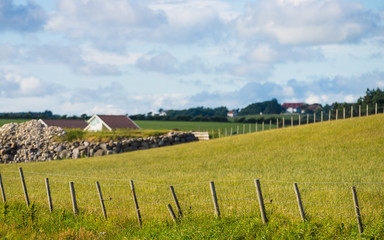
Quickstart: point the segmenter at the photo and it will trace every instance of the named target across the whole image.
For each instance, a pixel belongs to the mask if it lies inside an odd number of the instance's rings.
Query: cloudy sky
[[[79,115],[83,113],[128,114],[155,112],[160,108],[169,109],[180,109],[199,106],[214,107],[242,108],[252,103],[276,98],[281,102],[331,103],[356,101],[368,89],[384,87],[384,1],[378,0],[149,0],[0,0],[0,112],[37,111],[51,110],[57,114]]]

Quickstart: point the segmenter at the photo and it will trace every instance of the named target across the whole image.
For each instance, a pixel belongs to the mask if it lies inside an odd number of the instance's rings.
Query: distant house
[[[140,127],[133,121],[128,117],[124,115],[94,115],[86,122],[88,122],[88,126],[83,130],[88,131],[97,131],[108,130],[110,131],[118,129],[140,129]]]
[[[281,106],[284,108],[285,108],[287,113],[303,113],[300,108],[301,107],[305,105],[305,103],[285,103]]]
[[[309,105],[307,108],[307,113],[308,111],[315,112],[320,110],[321,112],[322,108],[321,106],[317,104],[312,104],[314,105]]]
[[[84,129],[88,124],[85,120],[81,120],[65,119],[40,119],[38,120],[43,126],[48,127],[53,126],[60,127],[66,129]]]
[[[237,117],[238,115],[237,111],[230,111],[228,112],[227,113],[227,117],[232,117],[230,118],[234,117]]]
[[[167,115],[166,111],[163,110],[159,112],[159,116],[167,116]]]

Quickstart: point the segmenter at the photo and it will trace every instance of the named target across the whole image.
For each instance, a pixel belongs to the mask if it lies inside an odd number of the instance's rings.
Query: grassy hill
[[[254,216],[260,222],[254,188],[253,179],[260,177],[266,200],[272,202],[266,206],[268,214],[278,219],[286,217],[294,222],[299,222],[292,183],[296,182],[302,188],[305,208],[310,218],[323,224],[330,219],[338,223],[339,213],[348,224],[338,230],[341,225],[337,225],[331,230],[340,235],[342,230],[347,234],[355,234],[353,210],[350,189],[352,185],[358,186],[360,200],[364,207],[367,221],[378,221],[383,211],[384,147],[384,115],[327,122],[289,128],[267,131],[176,146],[95,158],[9,165],[1,165],[1,172],[6,191],[10,192],[10,200],[23,201],[17,170],[22,166],[31,190],[31,198],[43,206],[46,201],[44,178],[49,176],[54,199],[62,199],[55,206],[71,210],[68,189],[68,181],[74,181],[77,188],[79,202],[83,212],[94,211],[100,215],[98,201],[94,185],[95,181],[99,181],[106,196],[115,199],[105,203],[111,216],[124,216],[134,222],[135,218],[129,187],[129,180],[133,179],[137,186],[138,196],[142,209],[143,219],[170,219],[164,204],[172,202],[167,185],[174,185],[184,209],[188,207],[192,216],[202,217],[213,216],[213,208],[209,190],[208,181],[215,181],[222,210],[222,215],[227,217]],[[119,204],[124,204],[123,214]]]

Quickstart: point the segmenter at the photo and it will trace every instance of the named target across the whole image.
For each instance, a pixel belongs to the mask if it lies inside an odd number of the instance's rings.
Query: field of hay
[[[107,213],[110,219],[127,219],[136,222],[136,212],[129,181],[134,182],[143,224],[155,221],[170,221],[171,217],[165,205],[170,204],[176,209],[169,187],[173,185],[184,216],[200,218],[215,216],[209,182],[214,180],[221,216],[236,217],[245,217],[254,216],[261,222],[254,180],[259,178],[266,205],[267,217],[272,220],[275,216],[284,217],[294,222],[301,222],[293,186],[293,182],[298,184],[307,218],[311,220],[329,220],[351,224],[355,222],[355,211],[352,199],[351,187],[356,186],[363,221],[367,224],[381,217],[384,207],[384,160],[384,114],[374,116],[327,122],[254,133],[168,147],[95,158],[9,165],[2,165],[0,169],[8,202],[25,202],[19,176],[19,166],[23,169],[30,200],[48,212],[47,196],[45,186],[45,178],[49,178],[53,202],[53,206],[56,211],[64,209],[68,212],[73,211],[69,189],[69,182],[74,182],[80,213],[102,216],[100,204],[94,182],[99,181],[104,196]]]

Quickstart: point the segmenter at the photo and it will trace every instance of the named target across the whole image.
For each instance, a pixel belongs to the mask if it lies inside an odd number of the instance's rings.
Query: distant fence
[[[322,111],[311,114],[281,114],[281,116],[277,117],[273,120],[269,120],[256,123],[240,123],[235,127],[228,128],[208,129],[202,129],[201,131],[209,132],[210,139],[219,138],[241,134],[254,133],[252,132],[264,131],[273,129],[297,126],[301,125],[317,123],[321,122],[338,120],[357,117],[362,117],[372,115],[380,114],[384,113],[384,105],[380,106],[376,103],[372,105],[365,105],[353,106],[346,108],[332,110],[326,111],[328,112]]]
[[[233,216],[244,217],[257,216],[265,223],[276,215],[284,216],[294,221],[309,221],[313,219],[332,219],[346,223],[358,222],[359,231],[363,232],[363,223],[367,223],[380,217],[384,208],[384,182],[298,182],[257,179],[227,180],[180,184],[159,184],[142,181],[135,181],[124,179],[109,179],[30,172],[23,173],[20,167],[18,172],[8,171],[0,173],[0,185],[3,202],[24,202],[28,206],[33,202],[42,206],[46,206],[47,211],[53,211],[65,209],[72,212],[76,215],[84,213],[95,214],[105,218],[116,218],[137,219],[139,226],[144,221],[149,221],[155,219],[177,221],[184,216],[199,217],[216,216]]]

